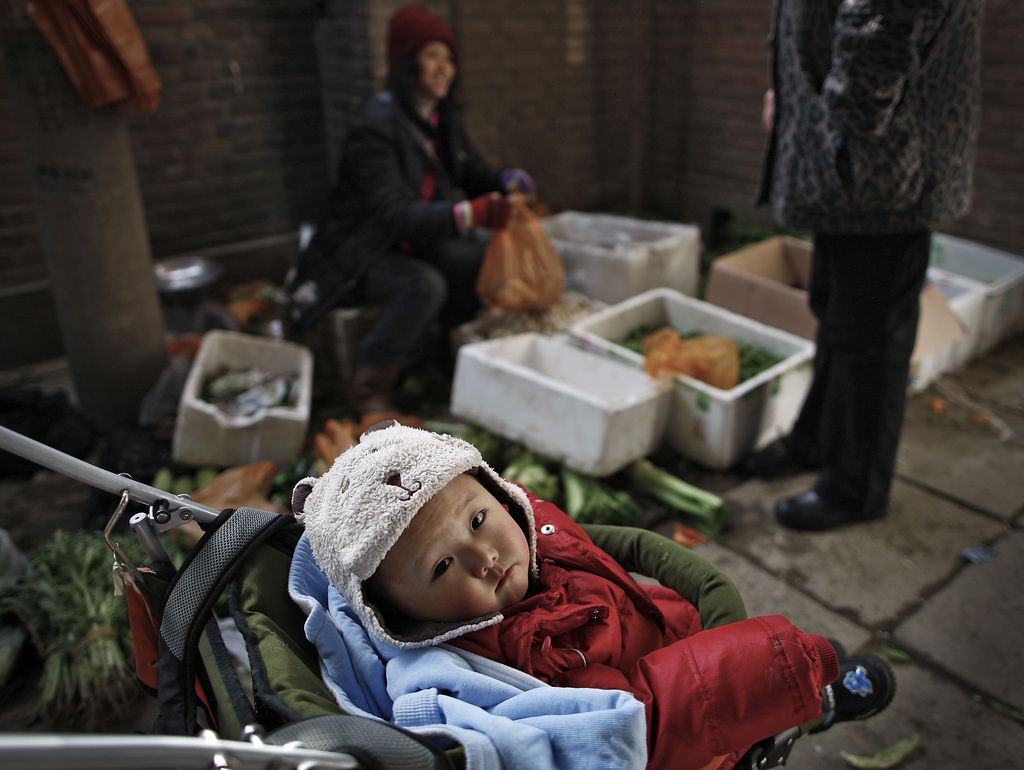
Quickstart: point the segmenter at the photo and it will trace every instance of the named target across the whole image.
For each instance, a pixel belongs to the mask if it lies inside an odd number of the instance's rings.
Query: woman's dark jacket
[[[349,130],[341,154],[337,180],[311,242],[299,256],[285,283],[288,306],[287,317],[289,337],[303,333],[334,307],[359,301],[356,288],[364,271],[376,255],[399,248],[402,243],[428,244],[457,235],[451,206],[455,201],[502,189],[499,173],[488,165],[472,145],[459,118],[442,121],[438,129],[439,158],[433,149],[426,125],[407,114],[389,92],[376,96]],[[423,179],[430,168],[437,176],[435,192],[431,201],[422,200]]]
[[[828,233],[883,234],[918,230],[963,215],[970,205],[974,151],[980,115],[980,27],[984,0],[775,0],[774,53],[775,123],[761,198],[769,198],[777,221],[788,226]]]

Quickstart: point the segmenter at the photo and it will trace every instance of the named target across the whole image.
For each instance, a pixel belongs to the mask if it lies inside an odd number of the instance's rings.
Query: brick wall
[[[986,0],[982,55],[982,119],[975,168],[975,191],[971,213],[947,230],[970,239],[1004,248],[1018,254],[1024,254],[1024,122],[1024,7],[1019,0]]]
[[[768,83],[769,0],[647,0],[640,2],[589,0],[427,0],[430,8],[451,22],[461,45],[461,76],[468,128],[479,148],[495,165],[522,165],[536,176],[543,198],[554,207],[639,212],[708,226],[714,208],[728,208],[758,222],[770,222],[769,211],[753,207],[765,139],[759,121],[761,98]],[[383,78],[385,20],[405,0],[211,0],[203,3],[136,0],[131,4],[165,88],[159,110],[151,115],[131,114],[132,134],[153,254],[159,257],[191,251],[247,254],[245,244],[285,238],[275,255],[280,273],[290,247],[286,235],[318,211],[329,182],[338,143],[356,107]],[[984,33],[984,105],[973,212],[949,231],[1024,254],[1024,48],[1016,44],[1024,33],[1024,13],[1018,0],[988,0]],[[0,370],[17,364],[21,357],[59,354],[29,191],[9,103],[0,86],[0,338],[22,340],[16,352],[0,339]]]
[[[295,231],[298,222],[316,213],[328,185],[318,68],[314,46],[315,4],[281,0],[214,0],[202,3],[136,0],[130,4],[163,84],[161,103],[155,114],[129,113],[136,164],[154,258],[196,251]],[[10,112],[6,83],[0,82],[0,317],[0,369],[61,353],[33,212],[28,177],[18,145],[15,116]],[[26,345],[25,330],[33,330],[31,343]]]
[[[771,3],[745,0],[652,0],[655,29],[652,120],[647,160],[647,205],[665,216],[708,225],[714,208],[733,209],[754,222],[771,223],[768,208],[754,208],[765,138],[759,122],[762,96],[769,83],[770,58],[766,38],[770,25]],[[975,191],[971,213],[943,230],[1024,255],[1024,89],[1024,6],[1017,0],[987,0],[982,38],[982,121],[975,171]]]

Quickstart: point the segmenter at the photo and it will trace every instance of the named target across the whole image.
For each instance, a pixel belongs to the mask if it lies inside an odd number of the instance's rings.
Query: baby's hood
[[[317,478],[305,478],[295,486],[291,505],[297,519],[303,522],[315,561],[356,613],[369,633],[389,643],[408,648],[430,646],[500,622],[504,617],[499,613],[460,622],[399,621],[386,618],[367,597],[364,585],[425,503],[458,475],[469,472],[501,502],[508,503],[510,513],[525,531],[531,553],[530,574],[537,577],[536,540],[533,510],[523,490],[499,476],[472,445],[456,437],[404,426],[390,420],[365,432],[358,443],[338,457],[328,472]]]

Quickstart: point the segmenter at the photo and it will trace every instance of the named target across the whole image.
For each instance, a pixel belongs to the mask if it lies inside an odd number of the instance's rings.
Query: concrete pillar
[[[3,14],[2,42],[8,85],[31,187],[42,248],[48,269],[54,302],[80,410],[104,431],[137,423],[139,404],[166,364],[164,329],[141,199],[125,114],[118,108],[89,108],[80,100],[57,57],[18,4],[11,4]]]

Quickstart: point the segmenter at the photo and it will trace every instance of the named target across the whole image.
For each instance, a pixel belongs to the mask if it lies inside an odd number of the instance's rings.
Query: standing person
[[[448,327],[472,318],[480,307],[474,286],[488,239],[478,228],[500,229],[506,225],[511,207],[504,194],[514,191],[534,193],[532,178],[521,169],[494,170],[474,148],[462,124],[456,100],[457,48],[451,29],[421,5],[404,6],[389,19],[387,32],[388,90],[376,96],[348,132],[340,158],[338,176],[315,234],[286,280],[288,337],[301,335],[333,308],[347,303],[380,305],[378,320],[360,345],[359,361],[350,390],[350,405],[360,414],[392,410],[391,396],[400,374],[436,317]]]
[[[773,89],[766,94],[763,118],[771,136],[761,200],[770,200],[776,219],[785,226],[812,230],[815,239],[809,304],[819,321],[813,383],[792,433],[747,458],[746,469],[763,478],[821,468],[814,488],[776,503],[774,512],[781,525],[798,530],[822,530],[879,518],[887,513],[919,309],[918,298],[926,276],[932,227],[965,214],[970,205],[973,159],[980,112],[979,71],[982,0],[776,0],[773,40]]]

